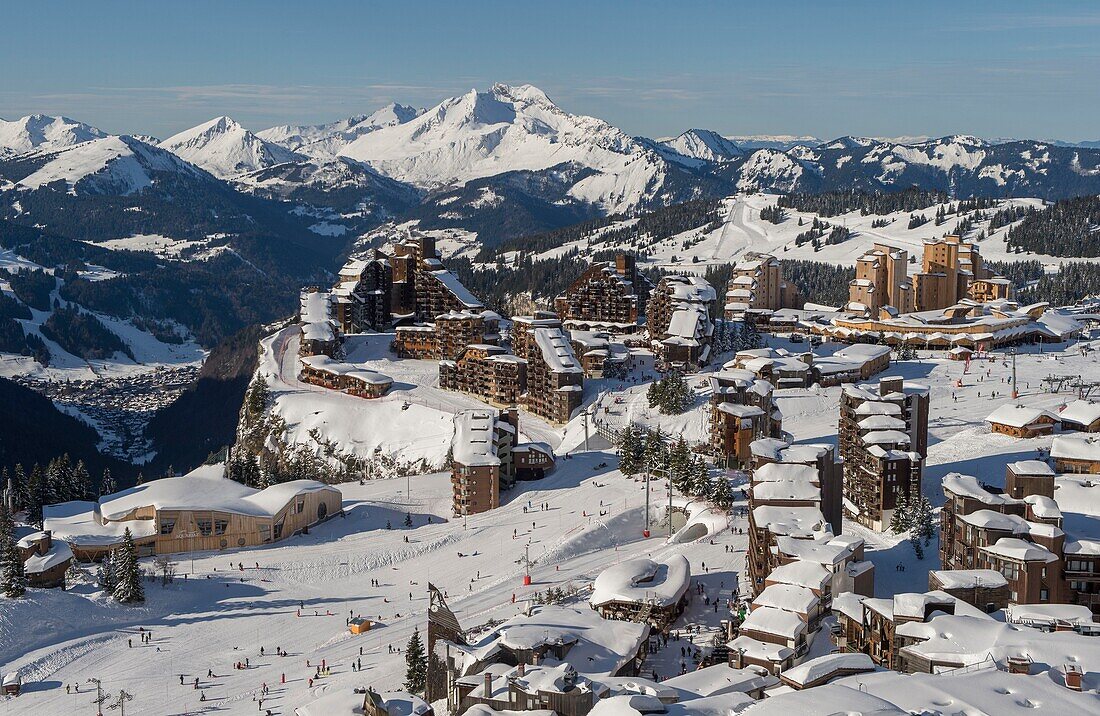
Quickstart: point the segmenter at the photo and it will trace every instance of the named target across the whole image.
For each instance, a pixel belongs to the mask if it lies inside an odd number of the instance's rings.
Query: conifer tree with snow
[[[91,495],[91,478],[85,465],[82,460],[78,460],[72,471],[70,481],[70,499],[75,500],[87,500]]]
[[[895,508],[891,517],[890,526],[891,531],[895,534],[899,534],[910,529],[912,524],[909,504],[905,492],[899,491],[897,496]]]
[[[684,492],[690,491],[692,466],[691,462],[692,458],[691,452],[682,436],[669,451],[668,462],[669,477],[675,489]]]
[[[41,527],[43,522],[43,506],[48,503],[48,488],[45,475],[39,464],[35,464],[28,480],[26,509],[28,521],[37,527]]]
[[[735,501],[734,494],[728,479],[724,476],[720,475],[713,483],[710,495],[710,499],[716,506],[725,511],[729,511],[732,507]]]
[[[711,487],[709,468],[703,458],[695,456],[691,461],[691,477],[690,494],[697,497],[706,498],[710,497]]]
[[[663,470],[668,468],[668,451],[660,435],[659,431],[649,431],[646,436],[643,455],[644,462],[650,470]]]
[[[141,573],[136,550],[130,530],[126,528],[123,537],[123,544],[115,551],[114,570],[117,580],[112,593],[114,598],[119,602],[125,604],[142,603],[145,599]]]
[[[911,510],[911,528],[916,536],[922,541],[925,547],[929,546],[935,533],[935,518],[932,505],[928,499],[922,495],[915,495],[912,499],[913,506]]]
[[[0,591],[8,598],[20,598],[25,594],[27,583],[23,560],[15,539],[14,530],[14,522],[4,506],[0,505]]]
[[[406,645],[406,667],[405,690],[413,695],[423,693],[426,683],[426,675],[427,667],[425,650],[417,627]]]
[[[117,549],[112,551],[109,555],[101,561],[96,571],[96,582],[98,587],[104,592],[109,595],[113,594],[117,581],[115,570]]]
[[[620,461],[620,471],[625,475],[631,475],[640,471],[643,466],[640,459],[643,447],[639,436],[632,423],[628,425],[620,431],[618,448]]]
[[[100,483],[99,497],[112,494],[118,491],[117,484],[110,471],[109,468],[105,468]]]

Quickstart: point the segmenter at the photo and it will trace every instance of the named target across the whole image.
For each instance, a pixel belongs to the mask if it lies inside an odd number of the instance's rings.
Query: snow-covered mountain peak
[[[690,129],[673,139],[660,142],[660,144],[684,156],[709,162],[718,162],[727,161],[744,155],[743,151],[733,142],[713,131],[701,129]]]
[[[284,125],[268,128],[255,134],[262,139],[299,153],[325,159],[333,158],[346,146],[359,137],[381,128],[405,123],[422,114],[424,110],[405,105],[391,103],[369,114],[359,115],[329,123],[313,125]]]
[[[264,140],[241,125],[230,117],[220,116],[165,139],[158,146],[223,178],[228,178],[284,162],[297,160],[301,157],[288,149]]]
[[[36,189],[62,180],[71,193],[125,195],[134,193],[153,185],[159,172],[171,172],[187,175],[195,179],[213,181],[211,177],[200,169],[165,150],[145,143],[133,137],[110,135],[68,147],[34,155],[35,161],[44,160],[35,171],[20,180],[17,185],[27,189]]]
[[[17,155],[32,151],[57,149],[109,136],[108,134],[87,124],[62,116],[52,116],[40,114],[32,114],[16,120],[8,121],[0,119],[0,157]]]

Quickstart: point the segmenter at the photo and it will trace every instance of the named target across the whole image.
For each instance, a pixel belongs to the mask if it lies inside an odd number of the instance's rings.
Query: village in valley
[[[43,475],[31,490],[3,484],[0,658],[2,713],[264,714],[402,716],[711,716],[791,714],[1097,713],[1100,704],[1100,305],[1021,304],[1012,282],[986,267],[977,244],[953,234],[924,241],[921,254],[877,242],[858,258],[846,305],[816,304],[785,277],[782,255],[744,252],[725,286],[713,286],[689,264],[659,270],[628,250],[594,259],[550,305],[513,317],[491,310],[450,271],[430,232],[408,231],[347,261],[333,284],[304,287],[297,317],[268,327],[233,449],[195,470],[82,499],[44,500]]]

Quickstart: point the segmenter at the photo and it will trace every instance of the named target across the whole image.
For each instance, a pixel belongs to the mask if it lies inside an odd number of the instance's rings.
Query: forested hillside
[[[1020,223],[1009,230],[1007,237],[1008,246],[1017,250],[1055,256],[1078,257],[1100,257],[1100,196],[1085,196],[1058,201],[1044,209],[1027,214]]]

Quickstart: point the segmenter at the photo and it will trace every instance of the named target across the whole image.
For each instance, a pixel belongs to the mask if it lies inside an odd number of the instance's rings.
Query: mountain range
[[[916,186],[958,196],[1029,196],[1048,200],[1100,192],[1100,148],[1034,140],[989,141],[966,135],[920,140],[893,140],[848,136],[824,143],[812,137],[770,136],[728,137],[707,129],[691,129],[676,137],[657,140],[632,136],[600,119],[566,112],[537,87],[498,85],[446,99],[427,110],[394,103],[371,113],[321,125],[285,125],[254,132],[228,117],[219,117],[160,141],[145,136],[116,136],[70,118],[35,115],[0,124],[0,217],[68,235],[57,219],[66,206],[92,195],[116,206],[118,197],[130,197],[122,208],[134,213],[94,227],[100,239],[115,239],[141,233],[196,240],[196,226],[179,222],[181,217],[195,218],[195,210],[167,211],[182,196],[214,196],[239,207],[245,196],[267,217],[280,214],[284,228],[322,237],[359,236],[385,222],[415,219],[426,226],[477,231],[479,242],[491,246],[515,236],[598,216],[638,213],[694,199],[728,195],[739,191],[816,192],[844,189],[891,191]],[[199,222],[211,234],[233,234],[256,216],[246,211],[209,208]]]

